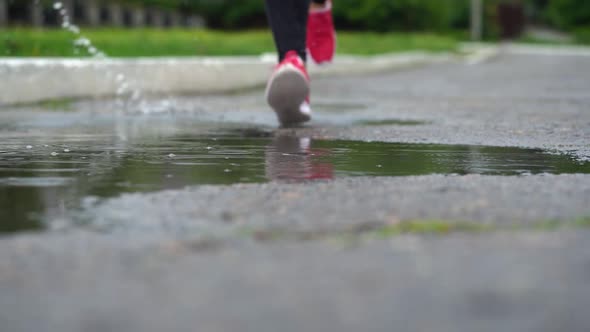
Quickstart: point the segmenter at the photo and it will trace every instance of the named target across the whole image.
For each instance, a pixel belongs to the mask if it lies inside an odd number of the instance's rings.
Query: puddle
[[[512,176],[545,173],[590,173],[590,163],[580,163],[566,156],[547,153],[542,150],[492,147],[400,144],[373,142],[315,140],[287,136],[273,137],[272,132],[253,129],[224,130],[223,134],[192,134],[188,133],[169,135],[155,134],[129,138],[123,145],[118,138],[110,135],[64,135],[54,138],[42,137],[36,143],[27,138],[28,145],[22,145],[23,138],[4,138],[0,144],[0,232],[5,233],[44,228],[44,221],[63,216],[70,210],[79,207],[81,200],[88,197],[112,197],[128,192],[142,192],[181,188],[190,185],[210,184],[217,185],[274,181],[311,181],[353,176],[400,176],[438,174],[482,174]]]

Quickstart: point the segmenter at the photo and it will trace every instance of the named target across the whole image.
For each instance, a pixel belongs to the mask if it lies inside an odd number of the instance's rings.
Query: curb
[[[100,98],[128,95],[139,92],[150,95],[167,94],[198,94],[221,93],[262,86],[264,85],[276,61],[275,54],[266,54],[258,57],[211,57],[165,58],[105,59],[24,58],[0,58],[0,105],[32,103],[54,99],[67,99]],[[364,57],[360,56],[338,56],[331,66],[310,65],[310,74],[314,77],[325,77],[355,74],[367,74],[417,66],[447,62],[459,58],[457,53],[434,54],[422,52],[408,52]],[[463,54],[469,53],[468,60],[472,57],[480,57],[480,53],[488,53],[496,47],[485,47],[471,45],[461,47]]]

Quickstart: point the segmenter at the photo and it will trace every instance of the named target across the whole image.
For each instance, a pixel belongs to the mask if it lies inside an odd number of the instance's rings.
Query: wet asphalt
[[[454,174],[401,177],[344,177],[331,180],[195,186],[147,193],[128,193],[104,199],[85,198],[82,208],[65,212],[48,221],[48,231],[1,236],[0,241],[0,326],[7,331],[393,331],[589,331],[590,252],[588,222],[590,214],[590,174],[499,176]],[[517,55],[506,53],[477,65],[458,62],[377,75],[318,79],[313,84],[316,120],[304,128],[275,130],[276,120],[264,105],[260,90],[229,96],[176,97],[149,101],[150,115],[139,111],[113,126],[117,148],[123,150],[137,137],[174,135],[186,130],[211,130],[211,126],[249,128],[267,133],[301,138],[539,148],[584,162],[590,158],[590,57],[576,56]],[[42,111],[35,107],[6,110],[2,116],[7,126],[0,135],[24,145],[45,141],[44,137],[78,137],[82,134],[100,134],[103,130],[91,131],[101,123],[108,127],[115,102],[93,101],[73,104],[74,111]],[[430,233],[410,228],[406,235],[384,231],[404,222],[472,226]],[[203,128],[189,125],[193,122],[209,123]]]

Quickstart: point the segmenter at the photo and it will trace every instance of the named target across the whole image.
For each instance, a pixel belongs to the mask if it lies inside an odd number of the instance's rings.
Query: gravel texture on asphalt
[[[329,182],[290,184],[281,183],[205,186],[143,194],[128,194],[88,204],[64,220],[57,221],[54,231],[0,237],[0,329],[4,331],[363,331],[590,331],[590,230],[568,226],[573,220],[590,217],[590,174],[509,177],[437,175],[399,178],[344,178]],[[586,160],[590,157],[590,56],[515,55],[508,52],[481,64],[452,63],[377,75],[314,80],[312,101],[316,106],[316,121],[304,128],[278,130],[300,136],[371,141],[467,144],[545,148]],[[163,114],[193,113],[207,120],[245,123],[271,132],[276,121],[258,92],[229,96],[175,97],[163,103]],[[402,221],[434,219],[451,223],[466,222],[490,226],[486,232],[452,232],[448,234],[409,234],[386,237],[370,231]],[[416,125],[360,126],[357,121],[390,119],[424,121]],[[109,110],[109,101],[83,102],[75,106],[91,113]],[[320,234],[316,237],[286,237],[268,241],[256,233]],[[535,227],[554,220],[564,225],[556,230]],[[54,129],[27,130],[32,135]]]
[[[388,239],[348,239],[327,241],[263,243],[241,242],[222,247],[196,245],[187,240],[163,242],[156,246],[134,248],[113,239],[81,233],[46,236],[42,241],[36,236],[24,236],[0,243],[0,292],[0,320],[5,331],[288,331],[471,331],[587,331],[589,326],[587,309],[590,304],[590,233],[586,230],[555,232],[530,232],[479,234],[456,234],[442,237],[405,235]]]
[[[149,237],[217,236],[231,235],[238,230],[270,230],[304,232],[336,232],[357,227],[394,224],[401,221],[416,220],[445,220],[451,223],[469,222],[502,227],[531,226],[552,220],[570,222],[580,217],[590,216],[590,175],[553,175],[518,177],[478,176],[434,176],[387,178],[351,178],[327,182],[300,184],[284,184],[280,183],[190,187],[184,190],[173,190],[149,194],[127,194],[84,209],[81,220],[90,220],[91,227],[107,232]]]

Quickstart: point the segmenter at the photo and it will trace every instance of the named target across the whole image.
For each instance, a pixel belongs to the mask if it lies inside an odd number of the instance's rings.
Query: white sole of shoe
[[[266,92],[267,101],[276,113],[282,126],[288,126],[309,121],[311,118],[309,114],[301,112],[300,108],[310,92],[309,82],[299,70],[292,66],[288,65],[275,72],[269,81]]]

